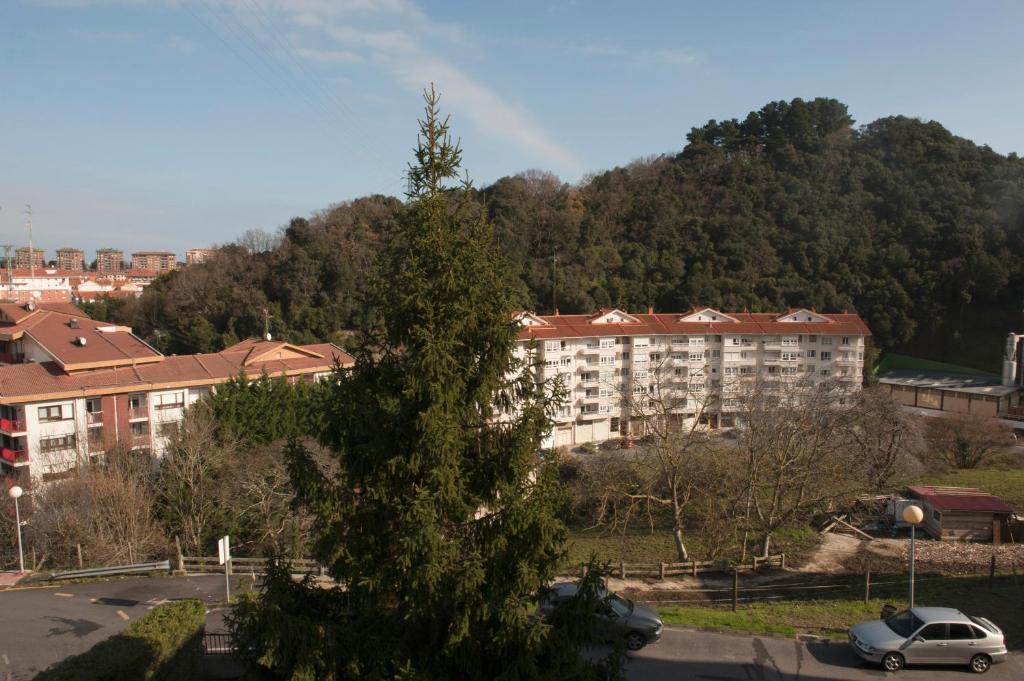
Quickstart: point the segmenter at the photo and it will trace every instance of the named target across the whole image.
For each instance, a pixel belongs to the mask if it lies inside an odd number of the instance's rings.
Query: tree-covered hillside
[[[681,153],[640,161],[593,176],[573,187],[540,170],[504,178],[477,191],[514,266],[523,307],[543,311],[552,309],[552,275],[556,276],[557,305],[562,312],[590,311],[599,306],[679,311],[700,304],[755,311],[807,305],[823,311],[856,310],[868,321],[879,347],[986,368],[996,367],[1006,331],[1021,327],[1024,295],[1024,161],[952,135],[938,123],[893,116],[857,128],[843,103],[830,99],[772,103],[740,120],[714,121],[692,130]],[[365,313],[363,294],[367,273],[389,224],[405,210],[402,200],[373,196],[339,204],[309,219],[295,218],[271,251],[228,246],[215,262],[168,275],[152,285],[142,298],[119,309],[100,311],[132,325],[159,348],[172,352],[210,351],[243,336],[261,334],[267,308],[273,333],[298,341],[335,338]]]

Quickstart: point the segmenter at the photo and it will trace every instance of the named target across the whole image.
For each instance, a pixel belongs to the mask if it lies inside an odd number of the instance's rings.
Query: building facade
[[[45,254],[43,250],[39,249],[31,249],[26,245],[15,250],[15,268],[21,269],[42,268],[45,266]]]
[[[673,394],[672,410],[680,420],[698,419],[710,429],[734,425],[735,394],[745,382],[755,379],[813,386],[825,382],[840,382],[857,391],[862,383],[868,328],[857,314],[825,314],[807,310],[791,310],[784,313],[726,313],[703,307],[686,313],[632,314],[619,310],[602,310],[592,315],[550,315],[521,314],[517,353],[524,358],[534,351],[540,380],[548,381],[560,376],[567,393],[546,446],[572,446],[621,436],[644,434],[644,416],[637,408],[656,394]]]
[[[186,408],[240,373],[312,381],[329,374],[336,363],[350,367],[353,359],[334,344],[294,345],[281,341],[249,339],[217,353],[165,357],[131,333],[131,329],[91,320],[72,304],[0,304],[0,417],[0,476],[29,490],[41,481],[63,477],[85,461],[117,445],[161,455],[183,417]]]
[[[206,262],[212,258],[216,252],[216,249],[210,248],[194,248],[186,251],[186,265],[200,264]]]
[[[71,277],[73,273],[47,268],[35,268],[34,270],[26,269],[4,270],[0,271],[0,300],[24,304],[29,302],[42,303],[70,302],[72,295]]]
[[[119,272],[124,269],[124,255],[122,250],[110,248],[103,248],[96,251],[96,271],[104,273],[112,273]]]
[[[85,254],[83,250],[65,247],[57,250],[56,269],[60,270],[81,272],[86,269]]]
[[[134,252],[131,257],[131,268],[139,270],[151,270],[161,272],[167,272],[177,268],[177,263],[176,254],[171,252],[153,251]]]

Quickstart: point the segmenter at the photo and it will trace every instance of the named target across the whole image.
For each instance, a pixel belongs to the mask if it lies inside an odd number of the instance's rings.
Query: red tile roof
[[[684,322],[678,321],[688,313],[631,314],[639,323],[607,324],[593,324],[594,315],[534,315],[545,321],[547,325],[524,326],[519,333],[519,340],[554,338],[639,335],[736,334],[782,334],[870,335],[870,331],[859,315],[846,313],[838,314],[815,313],[830,320],[822,323],[790,322],[776,321],[781,315],[777,313],[719,312],[738,320],[734,322]]]
[[[997,497],[975,488],[928,486],[915,486],[907,488],[911,495],[925,501],[937,509],[945,511],[977,511],[1003,513],[1012,513],[1013,509]]]
[[[309,356],[274,359],[243,364],[250,351],[228,349],[224,352],[164,357],[157,362],[86,371],[68,374],[53,362],[0,366],[0,403],[17,404],[43,399],[62,398],[190,385],[210,385],[226,381],[244,371],[249,376],[257,376],[264,372],[272,376],[330,371],[337,360],[342,366],[352,366],[353,358],[335,345],[326,343],[300,346]]]

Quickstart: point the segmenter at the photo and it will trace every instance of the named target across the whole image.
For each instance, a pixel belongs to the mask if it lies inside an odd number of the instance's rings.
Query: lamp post
[[[903,520],[911,526],[911,539],[909,565],[909,607],[914,608],[914,579],[915,557],[916,531],[916,526],[923,521],[924,515],[922,510],[919,506],[913,505],[909,505],[904,508],[902,515]]]
[[[16,515],[17,539],[18,543],[19,563],[19,573],[25,574],[24,565],[21,528],[20,516],[19,499],[23,494],[23,490],[20,486],[14,485],[9,490],[9,495],[14,500]]]

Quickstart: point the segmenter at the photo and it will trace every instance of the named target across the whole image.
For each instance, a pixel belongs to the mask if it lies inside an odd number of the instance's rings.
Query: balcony
[[[841,366],[855,366],[858,360],[851,358],[838,358],[833,360],[833,364]]]
[[[135,420],[148,419],[149,415],[147,406],[139,406],[141,407],[130,408],[128,416],[129,416],[129,420]]]
[[[91,426],[96,425],[102,425],[103,419],[102,412],[86,412],[87,418],[87,425]]]
[[[106,447],[102,439],[89,439],[87,445],[88,452],[91,454],[101,453],[105,451]]]
[[[13,464],[21,464],[29,462],[29,458],[27,450],[23,449],[14,450],[4,447],[0,452],[0,456],[6,461]]]
[[[26,430],[26,423],[24,418],[6,419],[8,418],[0,418],[0,429],[10,434],[10,433],[25,432]]]
[[[151,437],[148,435],[134,435],[129,439],[131,449],[148,448],[152,446]]]

